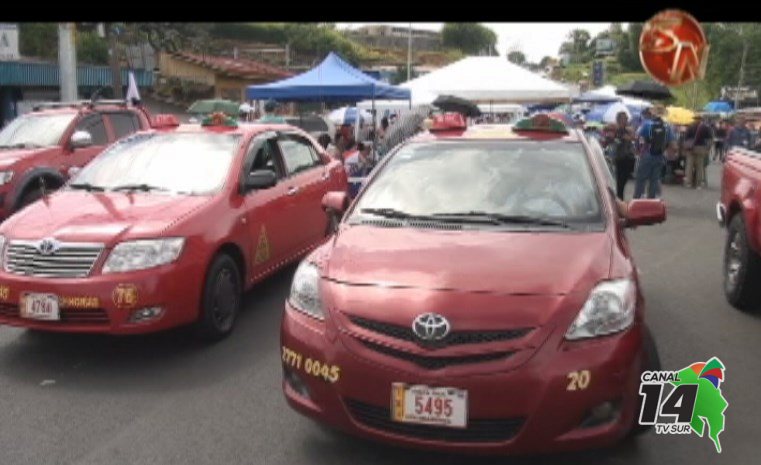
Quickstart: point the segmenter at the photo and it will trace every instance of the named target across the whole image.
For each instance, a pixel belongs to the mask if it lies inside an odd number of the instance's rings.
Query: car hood
[[[14,239],[28,239],[33,240],[48,237],[54,237],[59,240],[103,242],[107,244],[133,238],[159,237],[173,224],[210,202],[212,197],[133,193],[89,193],[82,191],[60,191],[27,207],[9,218],[0,229],[5,236]]]
[[[14,164],[21,159],[43,153],[43,152],[60,150],[56,147],[44,147],[46,148],[23,149],[4,149],[0,148],[0,170],[1,170]]]
[[[327,278],[349,284],[498,293],[528,295],[561,295],[577,291],[586,293],[600,280],[607,278],[609,274],[613,242],[606,232],[495,231],[491,230],[446,231],[405,228],[385,228],[360,225],[343,227],[336,237],[326,265]]]

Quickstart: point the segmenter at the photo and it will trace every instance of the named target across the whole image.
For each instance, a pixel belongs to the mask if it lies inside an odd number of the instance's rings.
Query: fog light
[[[305,384],[299,375],[288,367],[284,367],[284,376],[285,380],[292,389],[300,396],[309,399],[310,397],[309,387]]]
[[[580,426],[582,428],[588,428],[598,426],[609,423],[617,419],[620,411],[619,407],[620,403],[617,401],[608,401],[600,404],[591,409]]]
[[[148,308],[143,308],[133,311],[129,319],[129,322],[134,323],[140,323],[149,321],[157,319],[161,317],[164,313],[164,309],[160,307],[146,307]]]

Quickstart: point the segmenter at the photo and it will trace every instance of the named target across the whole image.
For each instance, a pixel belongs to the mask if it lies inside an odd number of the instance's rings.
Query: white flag
[[[131,103],[140,102],[140,97],[138,87],[135,78],[134,73],[130,70],[128,80],[128,88],[126,98],[127,102]]]

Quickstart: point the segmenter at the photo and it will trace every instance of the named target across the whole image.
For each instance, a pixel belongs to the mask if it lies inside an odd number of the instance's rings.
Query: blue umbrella
[[[733,111],[733,107],[732,103],[725,101],[712,101],[705,105],[703,109],[705,112],[714,113],[728,113]]]
[[[586,121],[591,122],[591,121],[598,122],[602,122],[605,114],[608,110],[614,103],[609,103],[607,104],[597,104],[585,115]]]

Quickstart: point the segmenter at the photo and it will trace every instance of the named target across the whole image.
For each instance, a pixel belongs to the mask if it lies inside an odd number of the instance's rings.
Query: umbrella
[[[705,105],[706,106],[702,109],[706,112],[711,113],[728,113],[733,111],[733,107],[732,103],[724,101],[712,101]]]
[[[230,116],[238,116],[239,108],[239,103],[228,100],[216,99],[212,99],[210,100],[200,100],[195,102],[188,108],[187,112],[193,114],[209,114],[217,112],[222,112]]]
[[[628,119],[631,119],[632,115],[630,111],[627,106],[620,102],[616,102],[609,105],[606,109],[604,113],[602,118],[602,122],[607,123],[615,123],[617,114],[621,112],[626,113]]]
[[[666,100],[674,98],[674,96],[666,86],[650,81],[635,80],[621,86],[616,89],[616,94],[655,100]]]
[[[434,100],[432,104],[445,112],[456,112],[468,117],[476,117],[481,116],[481,112],[477,105],[469,100],[449,95],[441,95]]]
[[[372,121],[372,114],[365,110],[361,110],[355,107],[343,107],[332,111],[328,116],[328,119],[337,125],[352,125],[356,123],[358,116],[364,121]]]
[[[665,119],[669,123],[677,125],[688,125],[694,122],[695,113],[692,111],[682,107],[671,106],[667,107],[667,113]]]
[[[572,119],[568,114],[560,112],[551,112],[547,114],[552,118],[562,121],[566,125],[570,126],[574,124]]]
[[[582,94],[572,100],[573,103],[610,103],[614,102],[621,101],[620,97],[597,93],[595,91],[591,91]]]

